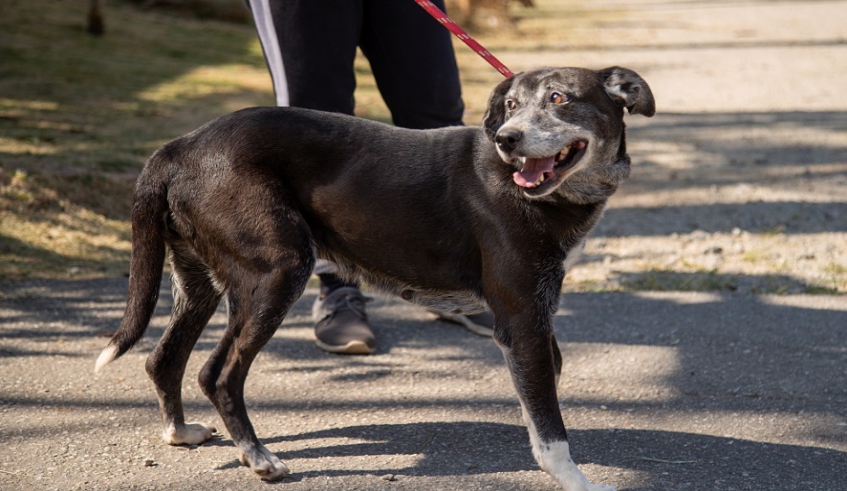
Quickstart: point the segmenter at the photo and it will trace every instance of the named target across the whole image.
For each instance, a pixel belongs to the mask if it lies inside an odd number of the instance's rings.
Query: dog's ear
[[[493,91],[489,99],[487,109],[483,119],[483,126],[486,136],[493,142],[497,131],[503,125],[505,118],[505,94],[510,90],[515,76],[512,76],[497,85]]]
[[[626,107],[630,114],[640,114],[651,118],[655,113],[655,103],[653,95],[648,85],[638,74],[631,70],[619,67],[610,67],[598,72],[606,92],[610,98]]]

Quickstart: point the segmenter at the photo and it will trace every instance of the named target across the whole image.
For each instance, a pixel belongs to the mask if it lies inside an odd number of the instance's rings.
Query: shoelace
[[[343,310],[348,310],[352,312],[362,320],[366,320],[365,303],[371,300],[370,298],[364,296],[360,293],[354,293],[347,293],[337,299],[334,303],[329,317],[334,317],[339,312]]]

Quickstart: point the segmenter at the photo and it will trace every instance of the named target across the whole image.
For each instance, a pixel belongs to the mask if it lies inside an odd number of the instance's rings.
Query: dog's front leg
[[[503,352],[521,403],[524,419],[529,431],[533,453],[540,467],[552,475],[565,491],[614,491],[614,487],[590,483],[573,461],[570,454],[568,441],[557,398],[556,385],[561,362],[554,352],[555,346],[551,315],[538,311],[550,311],[542,307],[532,312],[530,308],[511,316],[507,315],[507,308],[495,309],[496,320],[495,339]]]

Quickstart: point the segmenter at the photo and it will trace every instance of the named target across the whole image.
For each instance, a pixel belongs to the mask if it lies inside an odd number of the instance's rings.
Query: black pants
[[[380,92],[390,111],[395,125],[423,129],[462,124],[463,107],[458,71],[449,32],[412,0],[247,0],[251,8],[268,65],[273,79],[277,105],[302,107],[320,110],[353,114],[355,81],[353,65],[357,47],[361,48],[370,63]],[[435,4],[443,8],[443,0],[434,0]]]

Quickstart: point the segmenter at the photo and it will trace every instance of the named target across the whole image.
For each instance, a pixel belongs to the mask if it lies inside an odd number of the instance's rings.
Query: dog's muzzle
[[[561,182],[575,167],[585,153],[587,146],[587,141],[578,138],[559,151],[556,155],[538,158],[526,157],[518,159],[522,164],[521,169],[513,174],[513,181],[522,188],[537,188],[547,183]]]

